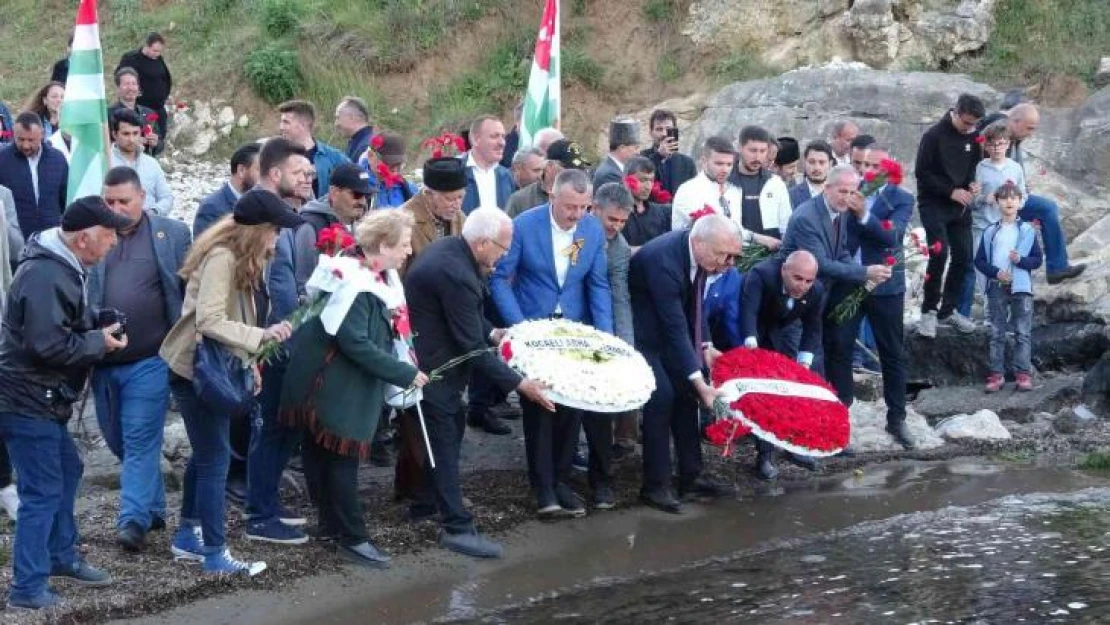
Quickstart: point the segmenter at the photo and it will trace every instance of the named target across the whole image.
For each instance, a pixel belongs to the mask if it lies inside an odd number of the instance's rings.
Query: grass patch
[[[954,61],[951,70],[969,73],[978,79],[993,84],[1024,84],[1038,82],[1050,73],[1075,75],[1091,85],[1099,59],[1110,49],[1110,8],[1105,0],[1007,0],[996,4],[995,14],[996,24],[989,41],[980,53]]]
[[[665,23],[670,21],[675,17],[676,11],[676,0],[647,0],[642,7],[642,12],[645,19],[649,22],[657,24]]]
[[[605,67],[582,49],[576,46],[564,45],[561,53],[562,73],[565,80],[574,81],[593,91],[600,91],[604,88],[607,73]]]
[[[713,76],[724,82],[732,82],[758,79],[778,74],[778,69],[763,62],[756,51],[745,48],[733,51],[711,66],[710,70]]]
[[[674,52],[668,51],[659,58],[657,66],[657,73],[660,80],[665,83],[673,82],[682,76],[683,70],[678,58]]]
[[[1087,453],[1080,461],[1078,466],[1082,469],[1093,470],[1106,470],[1110,469],[1110,450],[1101,450]]]
[[[443,128],[456,129],[478,114],[497,111],[516,102],[524,92],[530,66],[532,38],[529,34],[515,33],[495,46],[480,66],[459,76],[444,88],[429,98],[429,118],[425,129],[429,134]]]

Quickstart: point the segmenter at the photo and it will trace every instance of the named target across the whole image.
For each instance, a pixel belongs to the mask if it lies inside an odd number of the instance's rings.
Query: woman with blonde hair
[[[38,114],[42,122],[44,132],[43,141],[49,141],[54,133],[58,130],[60,122],[60,114],[65,92],[65,86],[58,82],[49,82],[36,92],[28,101],[25,110]]]
[[[293,332],[287,321],[266,328],[258,327],[267,315],[256,304],[255,291],[261,288],[266,263],[272,257],[280,229],[299,226],[303,220],[273,193],[263,190],[251,190],[238,199],[232,214],[208,229],[194,244],[179,274],[188,281],[181,317],[165,340],[159,353],[171,370],[171,391],[181,412],[193,452],[185,472],[180,524],[171,546],[176,559],[203,562],[204,572],[257,574],[266,568],[265,562],[245,563],[232,558],[225,541],[225,485],[230,456],[230,415],[221,413],[201,400],[193,386],[194,362],[201,337],[215,342],[245,363],[268,340],[286,341]],[[259,372],[254,370],[254,393],[260,389]]]
[[[367,458],[390,384],[401,389],[420,388],[429,381],[414,365],[397,358],[411,334],[402,286],[397,271],[411,253],[412,217],[407,212],[373,211],[355,225],[355,236],[361,258],[320,259],[341,276],[341,284],[333,289],[322,315],[303,326],[294,339],[281,397],[281,415],[287,423],[306,427],[302,456],[310,495],[318,511],[318,537],[337,539],[341,554],[364,567],[387,568],[390,558],[370,543],[357,493],[357,475],[360,458]]]

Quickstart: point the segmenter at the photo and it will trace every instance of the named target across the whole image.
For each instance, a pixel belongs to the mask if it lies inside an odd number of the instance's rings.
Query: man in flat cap
[[[88,196],[69,204],[61,218],[61,226],[45,230],[31,238],[13,281],[0,334],[0,437],[7,445],[10,459],[19,477],[17,485],[21,503],[12,554],[13,570],[8,606],[35,610],[56,606],[60,600],[48,586],[48,577],[66,577],[87,585],[111,584],[110,575],[87,564],[76,549],[77,531],[73,507],[84,466],[66,426],[90,368],[109,353],[126,348],[129,341],[117,322],[102,328],[97,313],[88,304],[85,286],[89,269],[99,263],[117,242],[117,231],[133,226],[131,220],[112,211],[100,197]]]
[[[564,169],[584,169],[590,166],[590,162],[586,161],[578,144],[566,139],[559,139],[550,144],[546,151],[546,161],[540,180],[513,193],[509,200],[505,210],[510,217],[514,218],[528,209],[548,203],[555,179]]]
[[[598,188],[607,182],[623,182],[625,174],[625,166],[630,159],[638,155],[639,147],[639,127],[637,121],[630,119],[618,119],[611,122],[609,133],[609,155],[595,170],[593,178],[593,188]]]

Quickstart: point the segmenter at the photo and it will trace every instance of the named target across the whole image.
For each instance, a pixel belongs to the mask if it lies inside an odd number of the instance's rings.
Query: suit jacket
[[[788,194],[792,209],[796,210],[803,203],[812,198],[810,191],[809,185],[807,181],[804,181],[789,188]]]
[[[704,311],[710,330],[712,342],[718,350],[727,351],[743,344],[743,337],[740,330],[741,295],[745,276],[735,268],[731,268],[708,286],[705,298]]]
[[[631,248],[625,240],[622,234],[618,233],[613,239],[608,241],[606,252],[608,267],[608,276],[612,297],[612,305],[615,334],[630,345],[634,344],[633,324],[630,295],[628,289],[628,278],[629,264],[632,256]]]
[[[510,170],[498,164],[495,168],[496,186],[496,199],[497,207],[504,209],[507,205],[509,198],[517,188]],[[465,167],[466,185],[466,192],[463,200],[462,209],[463,213],[468,215],[481,205],[477,184],[471,167]],[[468,157],[467,153],[459,156],[465,164]]]
[[[695,318],[696,294],[690,274],[692,269],[689,242],[689,230],[682,229],[664,234],[648,242],[632,257],[629,274],[629,287],[632,303],[636,349],[644,353],[658,356],[667,374],[676,382],[687,381],[689,375],[701,370],[702,362],[693,345],[695,322],[702,325],[701,335],[703,342],[709,341],[711,336],[704,311],[701,319]]]
[[[451,359],[489,346],[488,337],[493,328],[484,315],[483,305],[487,284],[466,241],[457,235],[435,240],[413,261],[404,278],[405,294],[414,336],[415,351],[422,370],[429,371],[444,364]],[[476,369],[505,393],[519,385],[522,378],[491,351],[444,372],[442,381],[430,386],[442,386],[457,398],[469,380],[471,370]]]
[[[610,156],[606,156],[604,160],[597,166],[594,172],[592,180],[593,187],[595,191],[603,185],[609,182],[623,182],[625,175],[623,167],[618,165]]]
[[[578,223],[573,240],[583,242],[577,261],[569,266],[563,285],[559,287],[555,269],[550,204],[527,210],[514,220],[513,240],[509,251],[498,264],[490,281],[493,300],[505,323],[510,326],[525,320],[551,317],[559,307],[564,318],[592,325],[605,332],[613,332],[612,295],[608,279],[608,265],[605,252],[606,242],[602,226],[594,216],[586,214]]]
[[[662,187],[673,195],[681,184],[696,176],[698,172],[696,162],[687,155],[679,153],[672,154],[669,158],[665,159],[653,147],[642,151],[641,155],[651,160],[656,165],[656,175]]]
[[[224,216],[231,213],[238,198],[227,182],[214,192],[207,196],[201,201],[195,215],[192,230],[194,238],[198,237],[208,228]]]
[[[800,319],[802,323],[802,334],[798,352],[817,353],[822,341],[822,313],[824,309],[824,286],[816,281],[808,293],[795,301],[792,308],[788,308],[781,271],[784,259],[772,258],[759,263],[747,273],[743,288],[741,306],[741,333],[744,338],[755,337],[760,346],[766,349],[773,349],[772,332]]]
[[[164,308],[167,320],[172,324],[177,322],[181,314],[186,285],[186,281],[179,276],[178,272],[183,265],[191,245],[192,241],[188,227],[181,221],[152,214],[148,212],[146,216],[149,221],[147,225],[151,230],[154,252],[163,295]],[[103,261],[89,270],[87,288],[89,304],[93,309],[99,309],[103,301],[104,277],[105,266]]]
[[[869,219],[863,225],[855,218],[848,219],[848,251],[853,255],[859,250],[863,266],[885,264],[886,258],[897,255],[901,248],[904,234],[912,215],[914,204],[914,196],[897,186],[887,185],[877,195],[871,206]],[[891,278],[877,286],[872,293],[873,296],[896,295],[905,293],[905,268],[900,264],[893,268]],[[891,230],[886,230],[883,226],[884,221],[890,221]]]
[[[847,222],[855,218],[850,212],[843,213],[839,221],[839,236],[835,232],[823,194],[804,203],[797,208],[790,219],[778,256],[784,260],[791,252],[801,249],[811,252],[818,261],[818,276],[825,284],[826,290],[843,289],[863,284],[866,280],[866,268],[854,262],[848,247]]]
[[[440,238],[436,225],[437,219],[432,212],[431,201],[430,197],[424,193],[419,193],[399,208],[409,213],[414,217],[414,227],[412,231],[411,241],[412,253],[405,262],[401,270],[402,277],[419,254],[433,242]],[[448,236],[460,236],[466,216],[459,210],[449,225]]]

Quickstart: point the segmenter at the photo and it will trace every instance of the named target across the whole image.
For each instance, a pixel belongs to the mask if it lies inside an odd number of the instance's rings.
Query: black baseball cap
[[[547,149],[546,156],[548,160],[559,162],[564,168],[577,169],[587,169],[591,164],[583,157],[580,146],[576,143],[566,139],[560,139],[550,144]]]
[[[76,200],[66,207],[61,220],[61,227],[64,232],[77,232],[97,226],[118,230],[122,230],[131,226],[135,223],[125,216],[111,210],[100,196],[86,196]]]
[[[283,228],[293,228],[303,224],[303,219],[298,215],[283,201],[274,193],[261,189],[252,189],[241,196],[233,208],[233,220],[240,225],[257,225],[268,224]]]
[[[343,163],[333,169],[330,174],[329,181],[329,185],[349,190],[364,195],[370,195],[373,191],[369,181],[370,177],[369,173],[357,165],[350,163]]]

